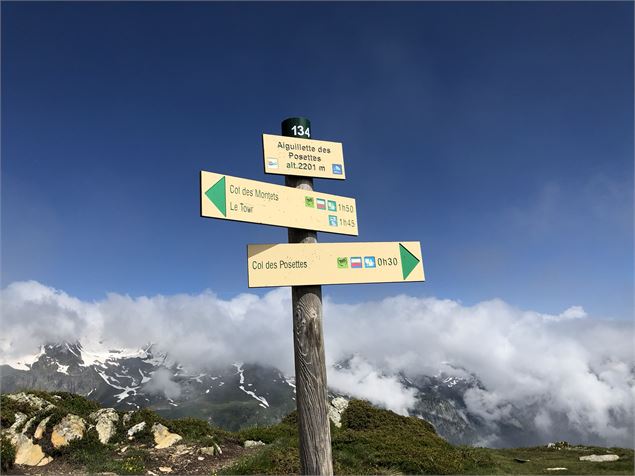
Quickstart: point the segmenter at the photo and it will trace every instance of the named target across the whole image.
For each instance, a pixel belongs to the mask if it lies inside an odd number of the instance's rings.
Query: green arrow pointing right
[[[400,253],[403,278],[405,280],[416,266],[419,264],[420,260],[416,257],[401,244],[399,244]]]
[[[224,175],[220,180],[206,191],[205,194],[208,198],[218,209],[226,218],[226,180]]]

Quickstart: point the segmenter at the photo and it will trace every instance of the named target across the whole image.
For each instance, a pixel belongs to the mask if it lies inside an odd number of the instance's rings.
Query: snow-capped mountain
[[[237,362],[227,367],[190,372],[164,354],[156,354],[151,345],[138,350],[102,349],[97,351],[84,348],[79,342],[42,346],[38,354],[0,365],[2,391],[9,392],[25,389],[38,389],[54,391],[66,391],[88,396],[104,405],[126,410],[148,407],[168,417],[190,416],[207,419],[214,424],[230,430],[256,424],[268,424],[278,421],[295,408],[295,389],[293,377],[286,376],[274,368]],[[441,375],[434,377],[400,377],[403,387],[417,389],[417,404],[412,413],[433,423],[441,434],[452,441],[466,443],[476,440],[478,422],[466,414],[461,392],[478,382]],[[341,369],[348,365],[344,360],[336,366]],[[330,392],[334,397],[340,393]]]
[[[37,354],[0,365],[2,392],[11,392],[27,389],[71,392],[87,396],[104,406],[127,410],[150,408],[167,417],[194,417],[206,419],[215,425],[232,430],[255,425],[265,425],[278,422],[295,408],[295,389],[293,377],[285,376],[276,368],[237,362],[228,366],[192,371],[173,361],[165,354],[155,353],[151,345],[137,350],[105,349],[96,350],[85,348],[79,343],[62,343],[54,345],[44,345]],[[481,418],[469,411],[465,398],[469,391],[483,388],[477,377],[456,369],[459,377],[442,372],[432,376],[398,374],[398,380],[402,387],[415,395],[415,405],[409,409],[410,415],[425,419],[434,425],[439,434],[455,444],[485,444],[497,446],[517,446],[542,443],[541,436],[531,431],[534,414],[521,409],[513,409],[511,418],[494,428]],[[345,360],[335,366],[338,371],[346,370],[351,360]],[[331,396],[356,397],[331,390]]]
[[[254,424],[268,424],[278,421],[295,408],[295,389],[292,378],[285,377],[277,369],[239,363],[227,367],[190,372],[164,354],[154,354],[151,346],[136,351],[110,350],[96,352],[85,349],[79,342],[42,346],[39,353],[29,358],[0,365],[2,392],[11,392],[23,389],[39,389],[53,391],[66,391],[88,396],[104,406],[127,410],[149,407],[168,417],[190,416],[207,419],[214,424],[230,430]]]

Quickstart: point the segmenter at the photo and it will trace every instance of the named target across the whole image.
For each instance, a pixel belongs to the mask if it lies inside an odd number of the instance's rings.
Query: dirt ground
[[[201,453],[199,447],[191,445],[175,445],[169,448],[158,449],[143,447],[136,447],[147,450],[150,456],[145,466],[147,475],[212,475],[231,465],[239,458],[257,452],[258,448],[245,448],[236,444],[227,444],[222,446],[222,454],[212,456]],[[87,475],[87,468],[71,465],[66,458],[62,456],[55,459],[50,463],[44,466],[38,467],[16,465],[6,474],[25,475]],[[123,447],[113,454],[113,458],[125,458],[130,448]],[[97,473],[104,476],[117,474],[108,472]]]

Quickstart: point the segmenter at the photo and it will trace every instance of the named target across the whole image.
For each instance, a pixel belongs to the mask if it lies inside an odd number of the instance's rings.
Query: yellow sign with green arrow
[[[358,232],[356,206],[355,199],[305,190],[209,172],[201,171],[200,179],[201,193],[201,216],[207,217],[255,223],[357,236]]]
[[[347,243],[279,244],[248,245],[248,283],[250,288],[261,287],[336,284],[407,282],[425,281],[420,242],[379,242],[361,243],[351,242]]]

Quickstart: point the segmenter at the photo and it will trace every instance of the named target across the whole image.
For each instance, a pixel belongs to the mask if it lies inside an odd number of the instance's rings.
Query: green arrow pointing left
[[[205,194],[208,198],[218,209],[226,218],[226,180],[224,175],[220,180],[206,191]]]
[[[405,280],[415,267],[419,264],[420,260],[416,257],[401,244],[399,244],[403,279]]]

